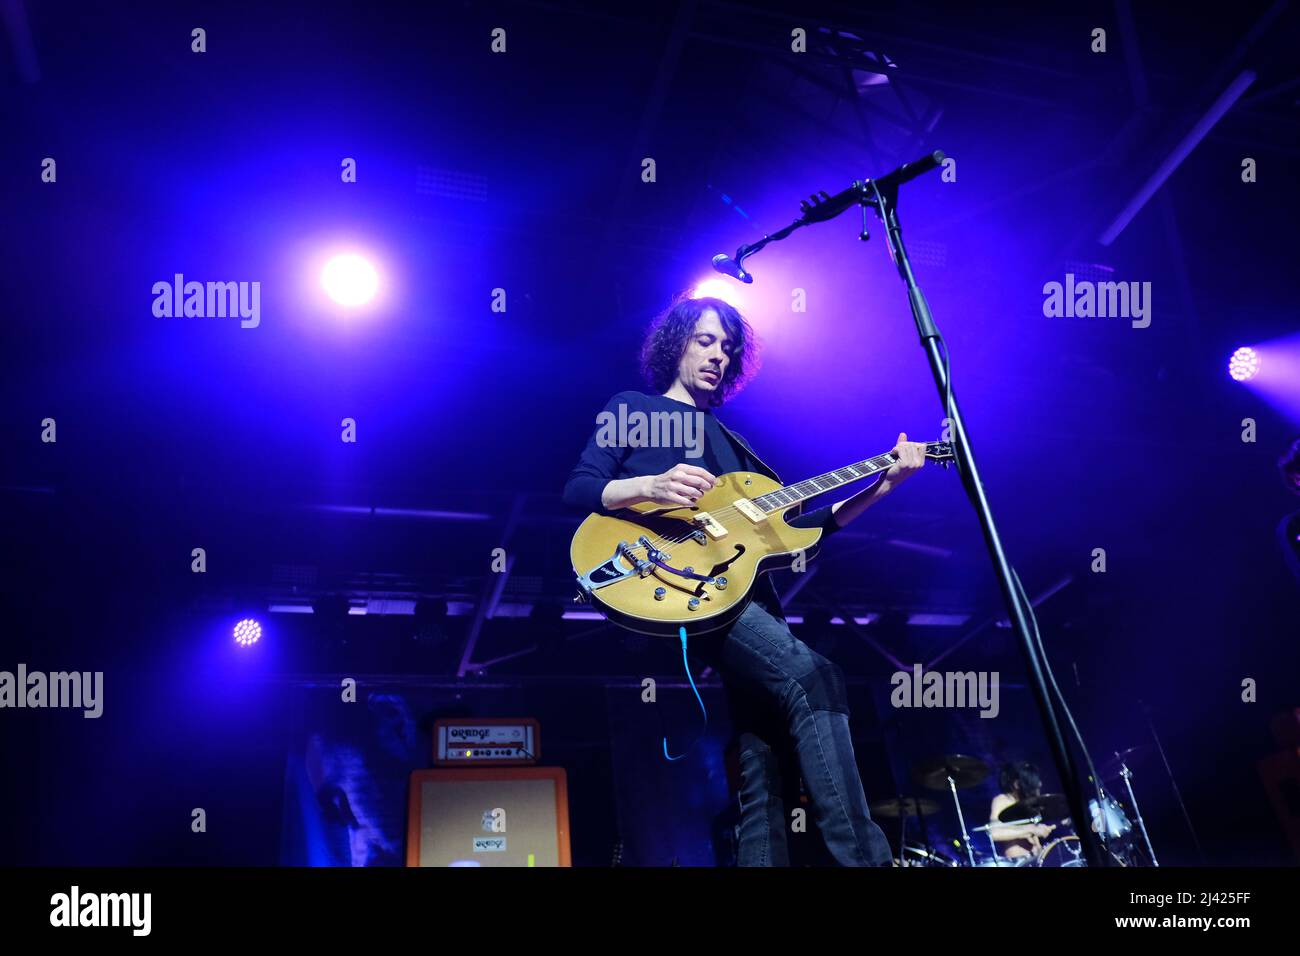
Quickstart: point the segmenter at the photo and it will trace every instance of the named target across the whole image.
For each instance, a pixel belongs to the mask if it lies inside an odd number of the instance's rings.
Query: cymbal
[[[939,805],[934,801],[924,798],[916,798],[909,797],[878,800],[869,805],[870,814],[874,817],[891,818],[923,816],[933,816],[939,812]]]
[[[1131,771],[1134,765],[1141,765],[1149,755],[1151,749],[1149,745],[1138,745],[1115,753],[1097,770],[1102,780],[1111,780],[1121,778],[1121,766],[1127,766]]]
[[[970,828],[970,833],[983,833],[1004,826],[1020,824],[1032,824],[1038,822],[1037,816],[1020,820],[1001,820],[980,826]]]
[[[1060,820],[1070,816],[1067,798],[1062,794],[1043,794],[1038,797],[1018,802],[1009,806],[998,815],[999,820],[1005,822],[1025,819],[1039,816],[1049,820]]]
[[[929,758],[913,766],[912,773],[915,784],[934,790],[949,790],[948,778],[951,777],[957,790],[976,786],[984,781],[990,772],[990,767],[986,762],[976,757],[958,754],[945,754]]]

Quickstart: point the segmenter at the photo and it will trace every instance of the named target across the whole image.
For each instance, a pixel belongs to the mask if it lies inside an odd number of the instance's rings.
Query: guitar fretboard
[[[891,453],[882,454],[791,485],[752,499],[766,513],[775,512],[846,484],[874,475],[891,467],[898,459]]]

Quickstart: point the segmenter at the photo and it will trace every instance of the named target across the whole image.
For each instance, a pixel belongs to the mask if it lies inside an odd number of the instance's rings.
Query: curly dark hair
[[[755,331],[739,311],[721,299],[710,297],[684,297],[679,298],[650,324],[641,348],[640,361],[642,374],[647,384],[662,395],[676,379],[681,358],[702,314],[711,309],[716,312],[729,341],[725,348],[729,360],[722,380],[710,399],[710,407],[720,406],[741,390],[757,373],[759,366],[759,343]]]
[[[999,776],[999,784],[1003,792],[1013,795],[1022,800],[1028,798],[1037,798],[1041,793],[1041,777],[1036,766],[1028,762],[1006,763],[1001,769]]]
[[[1297,438],[1276,462],[1280,474],[1288,489],[1294,493],[1300,494],[1300,438]]]

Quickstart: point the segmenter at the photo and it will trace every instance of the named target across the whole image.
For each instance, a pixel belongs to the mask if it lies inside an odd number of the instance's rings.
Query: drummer
[[[1055,828],[1055,824],[1021,824],[1010,826],[999,823],[999,815],[1007,808],[1017,803],[1038,798],[1041,794],[1041,777],[1036,766],[1026,761],[1004,765],[999,776],[1000,793],[993,798],[990,808],[990,836],[1006,859],[1013,861],[1028,862],[1041,854],[1042,847],[1041,840],[1049,836]]]

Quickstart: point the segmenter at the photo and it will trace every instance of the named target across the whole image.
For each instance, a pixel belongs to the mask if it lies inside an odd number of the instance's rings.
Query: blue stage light
[[[262,635],[261,625],[254,619],[243,619],[235,625],[233,633],[236,643],[243,647],[247,647],[259,641]]]
[[[1258,374],[1260,367],[1260,358],[1257,352],[1251,347],[1242,347],[1237,349],[1230,358],[1229,367],[1229,374],[1236,381],[1241,382],[1248,381]]]

